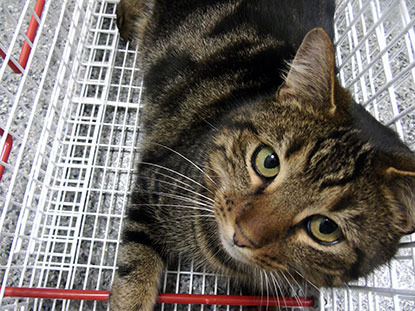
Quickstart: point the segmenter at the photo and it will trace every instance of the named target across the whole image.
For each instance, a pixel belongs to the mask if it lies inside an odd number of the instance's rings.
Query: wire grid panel
[[[21,75],[14,74],[8,67],[9,61],[17,59],[25,34],[35,1],[0,2],[1,21],[6,20],[1,39],[2,49],[8,56],[1,62],[0,81],[0,125],[3,130],[2,145],[7,134],[13,136],[13,147],[7,163],[2,162],[6,169],[0,183],[2,207],[0,222],[0,254],[1,298],[6,286],[41,287],[85,289],[110,289],[114,271],[122,216],[127,200],[127,187],[131,182],[136,142],[138,137],[141,88],[140,70],[135,66],[137,53],[126,46],[118,46],[118,36],[114,18],[116,2],[107,1],[49,1],[45,3],[28,62]],[[1,309],[107,309],[106,303],[33,299],[12,299],[4,297],[1,301]]]
[[[0,218],[0,242],[1,310],[30,309],[64,309],[68,310],[107,309],[107,303],[2,297],[5,286],[43,287],[109,290],[116,267],[116,258],[124,209],[128,201],[129,186],[134,176],[134,161],[138,150],[141,89],[141,71],[136,67],[137,51],[119,39],[115,23],[115,1],[104,0],[46,1],[41,17],[37,16],[39,27],[35,39],[30,43],[32,50],[25,68],[17,66],[23,73],[17,76],[9,69],[9,60],[17,62],[22,44],[27,39],[26,30],[38,1],[0,1],[0,47],[5,53],[0,69],[0,127],[5,131],[0,141],[2,147],[8,134],[13,137],[13,147],[7,162],[0,162],[6,168],[0,186],[1,213]],[[415,10],[413,1],[356,1],[338,2],[336,17],[337,58],[342,83],[352,90],[357,100],[385,124],[392,126],[414,150],[414,78]],[[366,279],[350,285],[347,289],[323,290],[320,294],[320,308],[330,310],[415,310],[414,236],[406,238],[395,261]],[[162,289],[167,292],[214,294],[234,294],[227,278],[210,274],[179,262],[166,268]],[[240,307],[195,306],[191,309],[235,310]],[[190,309],[186,306],[162,304],[157,307],[162,310]]]
[[[384,124],[393,127],[411,149],[415,150],[415,27],[415,0],[400,0],[368,1],[356,0],[339,3],[335,19],[336,49],[341,81],[343,85],[351,89],[357,102],[361,103],[379,120]],[[345,289],[326,290],[321,293],[321,309],[337,310],[415,310],[415,234],[404,238],[398,253],[394,260],[368,277],[352,283]]]

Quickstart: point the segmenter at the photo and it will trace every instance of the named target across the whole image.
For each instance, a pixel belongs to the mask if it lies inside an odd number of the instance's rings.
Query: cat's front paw
[[[143,284],[137,280],[131,279],[116,278],[111,292],[110,301],[110,311],[153,311],[157,293],[156,289],[150,285],[150,288],[145,286],[150,284]]]
[[[117,6],[116,11],[116,22],[122,38],[129,41],[133,41],[140,38],[144,30],[147,19],[151,11],[152,5],[153,0],[121,0]]]
[[[151,246],[141,244],[136,241],[131,241],[132,237],[145,235],[130,230],[130,236],[127,234],[123,240],[130,240],[120,245],[118,261],[118,269],[114,279],[109,302],[111,311],[152,311],[158,294],[158,288],[164,265],[159,253]],[[126,224],[126,228],[129,228]]]

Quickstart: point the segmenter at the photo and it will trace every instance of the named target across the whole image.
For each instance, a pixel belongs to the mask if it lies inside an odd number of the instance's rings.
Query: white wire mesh
[[[140,79],[132,79],[140,71],[135,66],[136,53],[122,46],[116,49],[117,35],[114,19],[115,3],[100,1],[50,1],[45,4],[40,25],[24,75],[16,75],[7,68],[7,58],[3,61],[0,73],[1,85],[1,127],[13,137],[13,149],[0,185],[3,209],[0,220],[1,229],[0,270],[3,291],[6,286],[48,287],[87,289],[109,289],[114,269],[122,214],[127,198],[127,186],[131,178],[135,142],[138,135],[138,114],[141,90]],[[7,33],[1,41],[8,55],[17,59],[21,40],[26,26],[13,25],[13,14],[22,21],[33,14],[8,3],[1,2],[2,13],[17,30],[8,33],[15,36],[8,41]],[[66,309],[83,308],[85,303],[76,302],[3,298],[2,308],[33,307],[39,309],[61,307]],[[27,1],[26,6],[33,7],[35,1]],[[88,306],[97,306],[90,302]]]
[[[0,183],[0,199],[2,206],[0,217],[0,275],[2,289],[0,293],[0,310],[40,310],[47,309],[84,310],[107,309],[107,302],[93,302],[3,297],[5,286],[42,287],[109,290],[115,268],[123,212],[128,201],[128,189],[134,173],[134,164],[140,132],[141,71],[136,65],[137,51],[120,39],[115,25],[116,0],[64,0],[46,1],[39,21],[39,26],[26,67],[16,65],[22,74],[14,74],[8,65],[9,61],[17,63],[28,25],[37,0],[0,0],[0,48],[6,55],[0,62],[0,127],[5,131],[0,140],[1,149],[10,134],[14,140],[8,163],[0,162],[6,168]],[[356,99],[385,124],[392,126],[411,148],[415,150],[415,0],[352,0],[338,1],[336,17],[337,60],[341,82],[352,90]],[[322,290],[318,307],[323,310],[415,310],[415,236],[408,236],[394,261],[366,279],[357,281],[344,289]],[[167,292],[228,294],[233,292],[226,278],[195,270],[192,266],[178,264],[167,268],[162,289]],[[191,309],[236,310],[240,307],[195,306]],[[190,306],[160,305],[161,310],[190,310]]]
[[[339,3],[336,12],[336,29],[337,61],[339,65],[341,82],[345,86],[351,89],[357,101],[361,103],[379,120],[384,124],[393,127],[412,150],[415,149],[415,49],[415,1],[396,0],[372,1],[355,0]],[[415,236],[404,237],[402,246],[391,264],[383,267],[367,278],[353,283],[344,289],[322,291],[321,298],[321,309],[341,310],[415,310]]]

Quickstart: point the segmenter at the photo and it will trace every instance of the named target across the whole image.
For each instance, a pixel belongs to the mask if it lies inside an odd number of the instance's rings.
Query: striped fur
[[[303,278],[317,286],[337,286],[366,274],[394,257],[400,237],[415,230],[414,210],[415,164],[414,156],[392,131],[379,124],[336,81],[332,42],[334,1],[318,0],[290,1],[252,0],[121,0],[117,10],[117,23],[122,36],[140,45],[145,78],[145,139],[138,168],[138,175],[124,226],[118,261],[118,271],[111,297],[111,310],[152,310],[164,262],[181,255],[212,271],[228,274],[242,285],[260,292],[265,278],[274,292],[283,291],[287,283]],[[326,243],[310,233],[310,220],[319,214],[336,223],[342,236],[333,243]],[[270,146],[279,160],[280,169],[275,177],[265,178],[260,175],[254,158],[262,146]]]

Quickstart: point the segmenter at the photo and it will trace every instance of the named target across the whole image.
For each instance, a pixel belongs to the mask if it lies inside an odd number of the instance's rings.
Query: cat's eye
[[[314,215],[308,219],[306,224],[307,230],[310,236],[315,240],[321,244],[326,245],[333,245],[339,242],[343,239],[343,235],[340,229],[336,223],[330,219],[324,216],[320,215]]]
[[[270,147],[265,145],[261,145],[261,146],[257,148],[253,155],[252,162],[253,167],[258,175],[266,179],[271,179],[275,177],[279,173],[280,169],[280,164],[279,159],[274,150]]]

